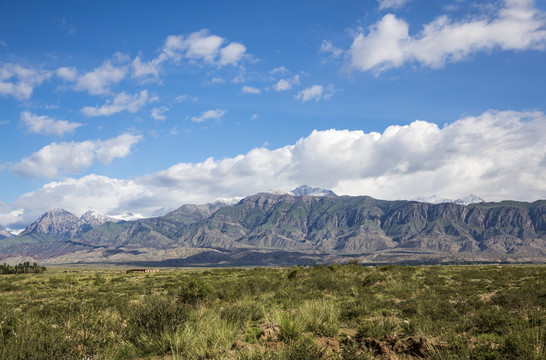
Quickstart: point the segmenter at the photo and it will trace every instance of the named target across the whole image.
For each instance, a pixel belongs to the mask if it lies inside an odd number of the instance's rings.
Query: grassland
[[[117,269],[95,269],[71,274],[52,269],[42,274],[0,275],[0,359],[372,359],[376,358],[397,359],[423,358],[444,359],[546,359],[546,266],[393,266],[365,267],[357,264],[335,265],[310,267],[195,270],[162,270],[156,273],[126,273]]]

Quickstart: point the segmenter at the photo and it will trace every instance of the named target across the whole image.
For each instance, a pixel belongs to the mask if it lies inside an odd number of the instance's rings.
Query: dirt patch
[[[390,359],[397,359],[399,355],[404,355],[408,358],[425,358],[431,347],[438,347],[442,345],[439,342],[428,339],[409,337],[401,337],[395,334],[387,334],[382,339],[366,338],[361,339],[360,341],[362,345],[372,351],[375,355]]]
[[[320,337],[315,339],[315,344],[321,349],[326,349],[328,353],[329,352],[332,353],[336,353],[340,351],[340,343],[337,339],[324,337]]]
[[[262,331],[259,337],[259,341],[262,342],[274,342],[278,341],[278,337],[280,332],[280,328],[277,326],[267,326],[263,324],[259,326]]]

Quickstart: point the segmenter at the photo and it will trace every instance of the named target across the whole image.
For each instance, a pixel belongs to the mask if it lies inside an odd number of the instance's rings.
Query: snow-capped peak
[[[112,217],[105,215],[104,215],[93,210],[89,210],[81,216],[81,220],[88,224],[93,228],[100,226],[108,222],[118,222],[120,221]]]
[[[418,197],[411,200],[415,201],[434,204],[447,203],[454,203],[460,205],[464,205],[464,206],[477,203],[481,203],[486,202],[481,198],[474,195],[470,195],[466,197],[459,199],[454,199],[456,200],[444,198],[434,195],[430,197]]]

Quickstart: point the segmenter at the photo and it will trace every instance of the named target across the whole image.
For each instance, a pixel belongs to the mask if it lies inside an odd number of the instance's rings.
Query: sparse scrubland
[[[371,359],[376,358],[401,359],[422,358],[445,359],[546,359],[546,265],[495,266],[392,266],[366,267],[353,263],[275,269],[267,268],[195,270],[164,270],[154,273],[127,273],[118,269],[88,270],[84,272],[66,272],[52,268],[42,274],[21,274],[0,277],[0,359]]]

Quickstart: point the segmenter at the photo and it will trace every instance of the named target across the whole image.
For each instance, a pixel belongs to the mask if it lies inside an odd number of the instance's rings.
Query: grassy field
[[[154,273],[126,273],[117,269],[91,269],[84,272],[66,273],[59,269],[50,269],[44,274],[0,275],[0,359],[372,359],[376,358],[395,359],[427,358],[440,359],[546,359],[546,266],[394,266],[366,267],[355,264],[310,267],[195,270],[164,270]]]

